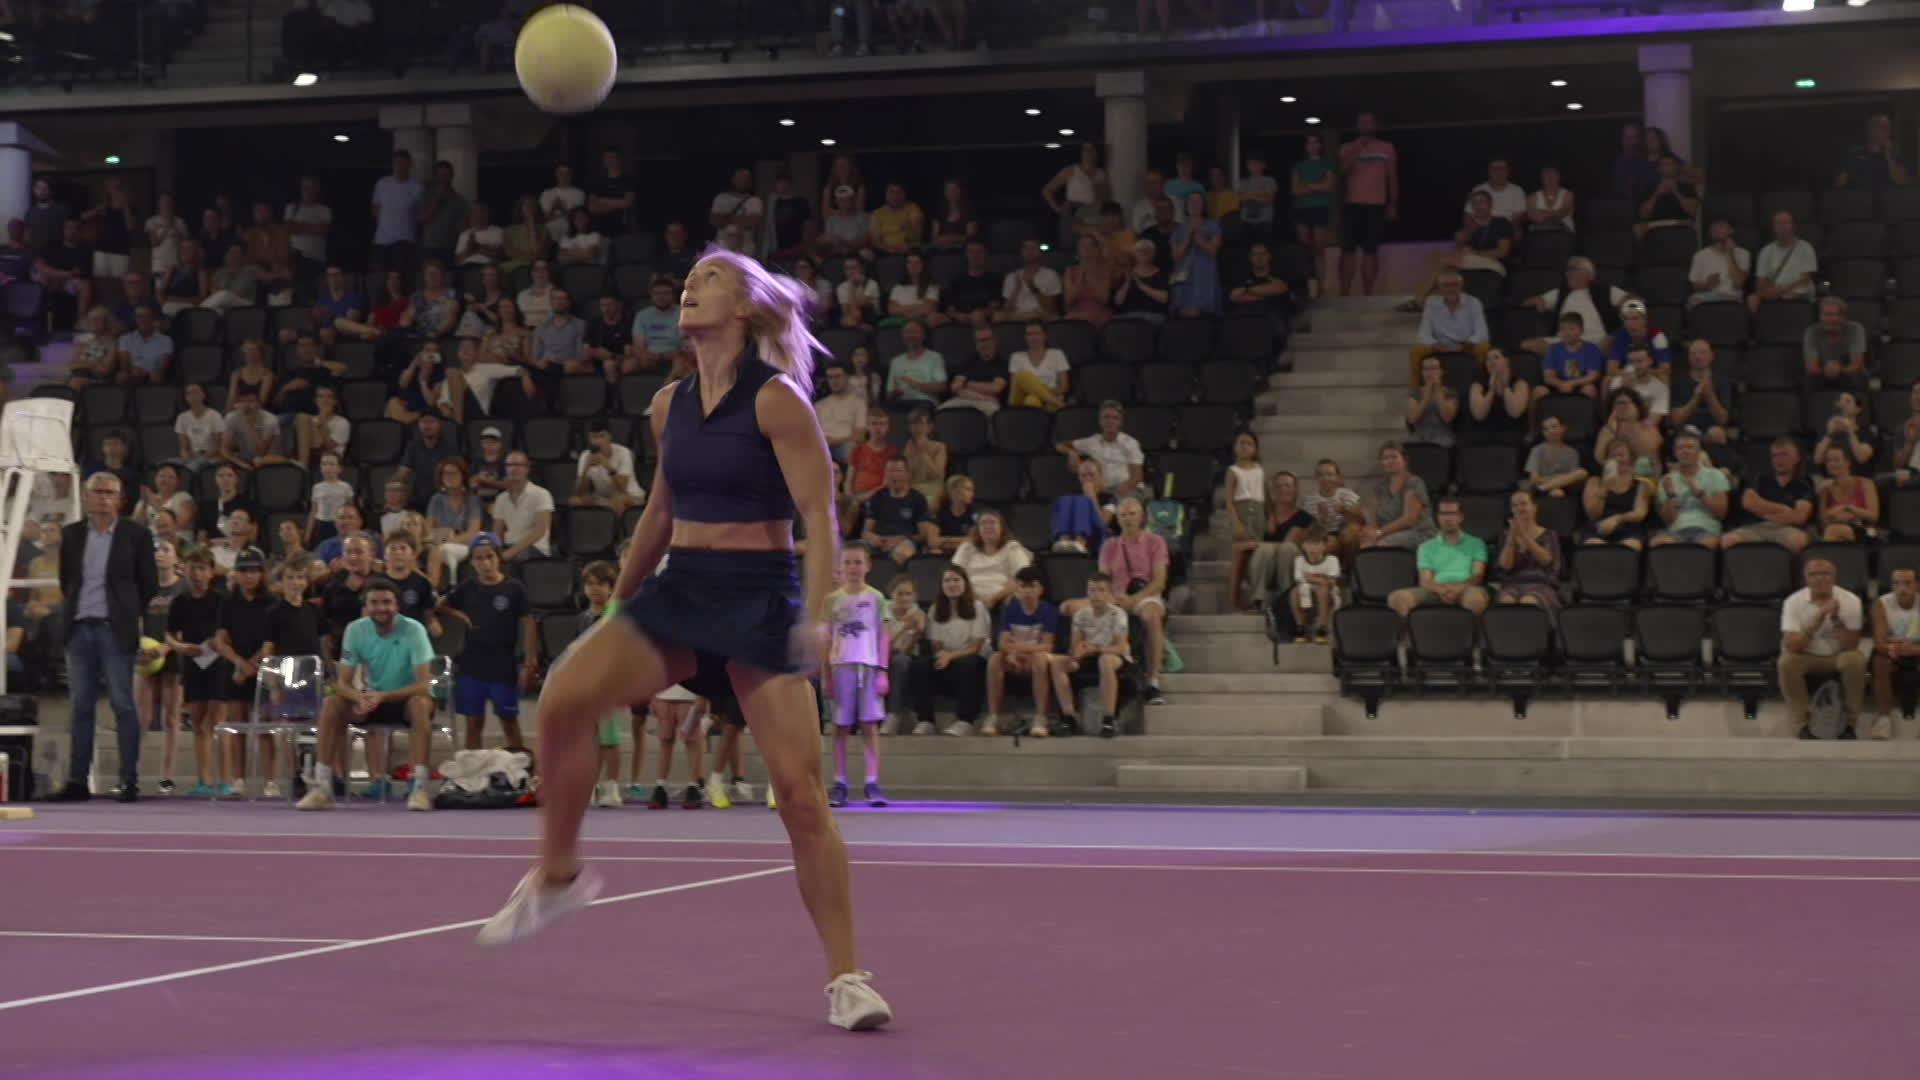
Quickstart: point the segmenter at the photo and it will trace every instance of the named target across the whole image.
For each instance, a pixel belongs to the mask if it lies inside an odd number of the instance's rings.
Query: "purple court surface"
[[[863,958],[899,1014],[891,1029],[855,1036],[825,1025],[822,960],[798,899],[777,820],[762,809],[593,812],[587,847],[610,886],[601,904],[524,947],[481,951],[471,939],[528,863],[536,821],[532,812],[408,814],[392,806],[301,816],[279,806],[174,802],[42,808],[37,820],[0,824],[0,1075],[40,1078],[751,1078],[1312,1078],[1316,1080],[1809,1080],[1912,1080],[1920,1066],[1920,821],[1911,818],[925,804],[847,813]]]

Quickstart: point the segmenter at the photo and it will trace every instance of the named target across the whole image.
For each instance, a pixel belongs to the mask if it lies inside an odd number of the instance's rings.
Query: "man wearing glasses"
[[[133,696],[133,665],[141,630],[141,616],[158,588],[152,535],[146,528],[120,516],[122,482],[110,472],[97,472],[86,479],[86,518],[63,529],[59,574],[61,590],[69,614],[66,652],[73,716],[67,785],[53,797],[57,801],[85,801],[91,796],[88,782],[93,756],[98,683],[104,675],[117,727],[121,784],[117,796],[122,803],[138,800],[138,767],[142,731]]]

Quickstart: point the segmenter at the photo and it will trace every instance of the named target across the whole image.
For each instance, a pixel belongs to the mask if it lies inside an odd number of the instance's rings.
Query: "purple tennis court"
[[[900,1015],[890,1030],[854,1036],[825,1025],[821,963],[772,816],[748,811],[593,814],[588,851],[609,881],[600,905],[523,948],[482,951],[471,940],[531,856],[533,817],[517,813],[410,815],[382,808],[300,816],[275,808],[144,804],[135,814],[102,805],[53,810],[0,834],[0,1075],[41,1077],[488,1076],[532,1072],[555,1077],[1158,1077],[1195,1075],[1328,1078],[1911,1077],[1920,1041],[1911,1013],[1920,991],[1920,828],[1902,818],[1030,807],[944,803],[842,817],[853,853],[863,955]]]

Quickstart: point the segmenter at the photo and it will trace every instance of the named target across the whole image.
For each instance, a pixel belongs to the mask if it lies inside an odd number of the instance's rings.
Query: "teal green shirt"
[[[1714,535],[1722,533],[1723,523],[1706,506],[1705,499],[1710,496],[1730,493],[1731,486],[1726,474],[1716,467],[1702,465],[1691,482],[1676,469],[1670,470],[1671,484],[1665,479],[1658,486],[1660,504],[1664,506],[1670,502],[1677,502],[1679,509],[1669,528],[1673,531],[1701,530]]]
[[[1333,162],[1325,157],[1304,159],[1294,164],[1293,173],[1305,184],[1315,184],[1324,181],[1333,170]],[[1292,205],[1296,208],[1325,208],[1331,206],[1332,193],[1327,191],[1316,191],[1292,197]]]
[[[1480,563],[1484,567],[1488,562],[1488,548],[1479,537],[1463,532],[1458,543],[1449,543],[1443,535],[1438,535],[1422,543],[1417,551],[1417,566],[1420,571],[1432,571],[1434,584],[1445,585],[1466,583],[1472,579],[1474,563]]]
[[[349,624],[343,636],[341,659],[346,666],[365,668],[367,688],[374,692],[388,692],[402,689],[415,684],[415,666],[429,664],[435,655],[426,629],[418,620],[396,614],[391,632],[382,635],[371,618],[363,617]]]

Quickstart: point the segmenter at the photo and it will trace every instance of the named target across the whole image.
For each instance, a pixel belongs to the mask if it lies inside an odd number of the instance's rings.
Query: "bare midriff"
[[[670,544],[672,548],[743,551],[790,551],[794,548],[792,523],[784,519],[755,522],[698,522],[674,519]]]

